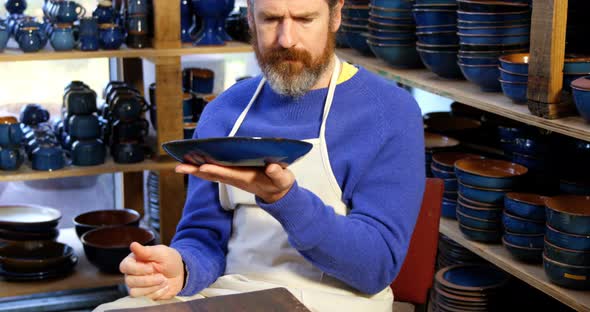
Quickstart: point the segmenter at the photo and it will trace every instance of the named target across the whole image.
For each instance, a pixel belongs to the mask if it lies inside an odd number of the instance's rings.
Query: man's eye
[[[297,20],[303,23],[310,23],[314,20],[311,18],[297,18]]]
[[[266,19],[265,17],[265,22],[277,22],[281,19],[278,17],[267,17]]]

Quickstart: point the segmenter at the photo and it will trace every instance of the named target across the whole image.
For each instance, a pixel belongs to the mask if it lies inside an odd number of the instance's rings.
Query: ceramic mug
[[[51,35],[50,40],[51,45],[55,51],[69,51],[73,50],[76,44],[76,41],[74,37],[74,33],[71,24],[56,24]]]
[[[60,146],[52,146],[42,145],[35,149],[32,153],[32,167],[34,170],[49,171],[60,169],[64,167],[66,163],[64,153]]]
[[[139,120],[128,122],[124,122],[120,120],[115,121],[112,126],[113,136],[113,142],[117,143],[119,142],[138,141],[142,142],[144,137],[148,134],[149,123],[144,119],[137,119]]]
[[[102,141],[98,139],[93,139],[89,140],[82,140],[76,141],[72,144],[71,151],[72,164],[79,166],[89,166],[98,165],[104,163],[106,156],[106,149]]]
[[[101,24],[99,32],[99,45],[102,49],[109,50],[114,50],[119,49],[123,42],[126,36],[123,30],[116,24],[111,23],[109,24]]]
[[[19,148],[0,148],[0,169],[10,171],[17,170],[21,166],[24,161],[24,156],[22,152]]]
[[[102,24],[115,23],[118,17],[116,12],[112,5],[111,1],[100,1],[97,6],[95,10],[93,11],[92,16],[97,19],[98,24]]]
[[[49,120],[49,112],[40,105],[38,104],[28,104],[21,109],[20,116],[20,121],[27,125],[37,125],[45,122]]]
[[[143,161],[145,158],[145,154],[144,149],[142,145],[136,142],[128,142],[130,143],[120,142],[122,143],[113,144],[111,147],[111,153],[115,162],[118,163],[135,163]]]
[[[52,16],[57,23],[72,23],[85,15],[86,11],[84,7],[77,3],[73,1],[64,0],[54,3],[54,9],[52,11],[53,16]]]
[[[5,117],[0,117],[0,146],[5,146],[3,147],[18,145],[20,144],[24,137],[21,127],[16,118],[11,116],[7,116]]]
[[[72,90],[68,92],[64,99],[64,104],[67,108],[66,110],[68,114],[86,115],[91,114],[97,111],[96,98],[96,94],[93,90],[84,88],[82,89]]]
[[[77,139],[92,139],[100,137],[100,126],[97,115],[92,114],[90,115],[72,115],[68,120],[68,133],[73,137]]]

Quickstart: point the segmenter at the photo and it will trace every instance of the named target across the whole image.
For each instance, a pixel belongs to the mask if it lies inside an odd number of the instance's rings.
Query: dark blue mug
[[[99,49],[99,37],[97,36],[92,36],[82,35],[84,36],[80,36],[79,42],[80,50],[85,51],[95,51]]]
[[[145,158],[145,154],[144,147],[140,144],[136,142],[131,143],[123,143],[113,144],[111,147],[111,154],[113,158],[116,163],[135,163],[143,161]]]
[[[115,50],[120,48],[125,39],[125,34],[123,30],[119,26],[115,24],[101,24],[99,32],[99,45],[102,49],[109,50]]]
[[[47,42],[47,36],[37,27],[24,27],[19,29],[16,36],[16,40],[20,48],[23,52],[28,53],[36,52],[40,50],[44,47]]]
[[[22,108],[20,114],[20,121],[27,125],[36,125],[40,124],[49,120],[49,112],[40,105],[38,104],[28,104]]]
[[[79,166],[89,166],[98,165],[104,163],[106,156],[106,150],[105,146],[101,140],[97,139],[92,139],[90,140],[82,140],[76,141],[72,144],[71,151],[72,164]]]
[[[139,119],[142,113],[143,113],[149,109],[149,106],[143,97],[139,96],[129,95],[123,95],[117,95],[110,106],[110,116],[115,120],[131,121]]]
[[[113,142],[117,143],[120,142],[139,141],[143,141],[143,138],[148,134],[149,124],[146,119],[140,119],[133,121],[129,122],[125,122],[120,120],[115,121],[112,126],[113,138]]]
[[[61,147],[57,146],[41,145],[32,151],[32,168],[35,170],[50,171],[59,169],[63,168],[66,164],[65,159],[64,152]]]
[[[0,23],[0,52],[4,51],[5,48],[10,37],[10,32],[8,28],[4,23]]]
[[[0,170],[6,170],[10,171],[17,170],[21,166],[24,161],[24,156],[22,152],[19,148],[4,148],[0,147]]]
[[[147,15],[149,10],[148,4],[146,0],[127,0],[127,14],[129,15],[142,14]]]
[[[55,9],[51,11],[52,16],[57,23],[72,23],[85,15],[86,11],[84,7],[77,3],[73,1],[64,0],[64,1],[55,2],[54,5]]]
[[[25,0],[6,0],[4,5],[9,14],[21,14],[26,10],[27,6],[27,4]]]
[[[77,29],[80,36],[98,36],[99,30],[97,19],[93,17],[84,17],[86,18],[81,18],[78,23]]]
[[[96,97],[96,93],[92,90],[88,88],[81,88],[77,89],[70,89],[64,97],[64,104],[66,107],[66,113],[74,115],[86,115],[91,114],[97,111]]]
[[[213,92],[214,82],[214,73],[212,70],[201,68],[191,68],[191,90],[195,93],[205,94],[209,94]]]
[[[113,7],[112,6],[110,1],[100,1],[95,10],[93,11],[92,16],[96,19],[99,24],[105,24],[112,23],[116,22],[117,18],[117,13]]]
[[[55,51],[69,51],[73,50],[76,44],[76,41],[74,37],[74,33],[71,24],[56,24],[53,29],[52,33],[50,37],[50,42]]]
[[[16,118],[11,116],[5,117],[0,117],[0,146],[5,146],[3,147],[18,145],[20,144],[24,137],[21,127]]]
[[[192,94],[190,93],[184,93],[183,98],[183,122],[194,122],[195,120],[195,100]]]
[[[72,115],[68,120],[68,133],[73,137],[77,139],[92,139],[100,137],[100,127],[97,115],[92,114],[90,115]]]

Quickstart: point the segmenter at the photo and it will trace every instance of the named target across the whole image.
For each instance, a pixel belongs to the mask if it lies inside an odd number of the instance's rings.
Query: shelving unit
[[[467,240],[460,231],[457,221],[443,218],[440,221],[439,231],[461,245],[514,276],[565,304],[578,311],[590,311],[590,294],[586,291],[580,291],[563,288],[551,283],[546,276],[542,265],[536,264],[527,264],[514,259],[502,244],[485,244]]]

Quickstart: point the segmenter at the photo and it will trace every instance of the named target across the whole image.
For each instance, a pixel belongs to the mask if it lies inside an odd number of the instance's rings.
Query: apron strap
[[[234,137],[244,120],[248,112],[253,104],[256,100],[260,93],[266,81],[267,80],[263,77],[260,82],[254,94],[251,98],[250,101],[246,107],[242,112],[236,121],[228,137]]]

